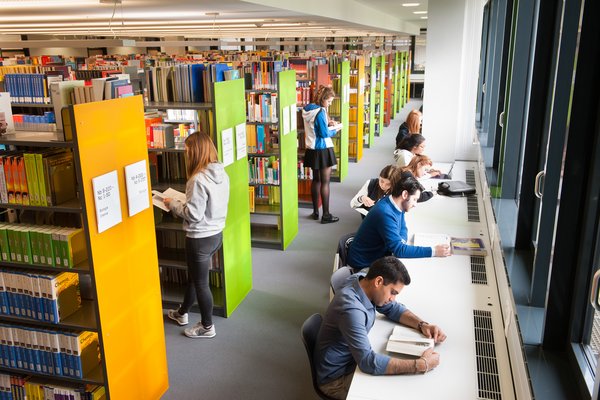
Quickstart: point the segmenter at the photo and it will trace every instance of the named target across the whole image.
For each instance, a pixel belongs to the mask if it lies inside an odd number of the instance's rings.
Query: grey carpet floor
[[[300,328],[304,320],[314,312],[325,312],[329,299],[329,282],[338,238],[345,233],[356,231],[361,220],[359,214],[349,207],[350,200],[366,180],[376,176],[385,165],[391,162],[398,127],[412,108],[419,108],[422,102],[414,100],[407,104],[369,149],[365,149],[363,159],[358,163],[350,163],[348,176],[343,183],[331,183],[331,213],[340,217],[339,223],[323,225],[307,217],[313,210],[301,208],[299,212],[299,233],[286,251],[253,248],[253,290],[229,318],[214,318],[217,336],[209,340],[195,340],[184,337],[182,328],[165,319],[165,329],[169,374],[169,389],[162,399],[169,400],[219,400],[223,399],[298,400],[318,399],[312,388],[309,365],[300,336]],[[196,323],[198,315],[190,314],[190,323]]]

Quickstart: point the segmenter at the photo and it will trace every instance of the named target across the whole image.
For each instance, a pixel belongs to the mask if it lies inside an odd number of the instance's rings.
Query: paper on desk
[[[153,205],[163,210],[168,212],[170,211],[165,205],[163,201],[164,198],[171,198],[179,201],[185,204],[186,200],[186,194],[171,188],[168,188],[162,193],[156,190],[152,190],[152,201]]]
[[[434,247],[440,244],[450,244],[450,238],[447,234],[424,233],[414,233],[414,246]]]

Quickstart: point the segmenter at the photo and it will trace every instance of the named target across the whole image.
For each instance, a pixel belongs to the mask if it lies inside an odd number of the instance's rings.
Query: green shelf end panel
[[[375,134],[375,120],[376,92],[376,82],[377,61],[375,56],[371,57],[370,66],[369,101],[369,125],[368,129],[369,135],[369,145],[373,146]]]
[[[338,167],[339,173],[339,179],[341,183],[348,176],[348,157],[349,135],[349,109],[350,87],[350,61],[344,61],[341,65],[341,70],[340,85],[342,91],[341,102],[341,122],[343,126],[342,130],[340,132],[340,158]]]
[[[386,64],[386,58],[384,54],[377,58],[379,58],[378,64],[380,76],[380,79],[378,83],[379,95],[378,97],[379,101],[379,118],[378,122],[379,130],[379,137],[383,135],[384,122],[385,116],[385,86]]]
[[[278,76],[279,86],[279,114],[283,120],[280,123],[282,127],[280,137],[280,175],[281,210],[283,242],[284,251],[297,235],[298,231],[298,188],[297,167],[298,163],[297,144],[297,124],[294,122],[297,114],[296,107],[296,74],[295,70],[280,71]],[[283,124],[285,124],[286,118],[290,126],[287,133],[284,132]],[[283,117],[286,112],[287,116]]]
[[[248,160],[245,156],[238,159],[236,144],[236,127],[241,126],[245,129],[246,113],[244,82],[243,78],[229,81],[218,82],[214,84],[215,129],[219,158],[223,162],[223,131],[232,129],[233,162],[225,167],[230,180],[230,192],[226,225],[223,235],[223,263],[225,283],[225,316],[229,316],[243,300],[252,288],[252,263],[250,225],[250,216],[248,186]]]

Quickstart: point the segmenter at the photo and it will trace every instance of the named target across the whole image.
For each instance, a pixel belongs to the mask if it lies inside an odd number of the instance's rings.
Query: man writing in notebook
[[[443,257],[450,255],[450,248],[448,244],[440,244],[433,247],[414,246],[407,244],[408,229],[405,222],[405,213],[415,206],[424,188],[414,177],[407,177],[402,180],[399,172],[391,178],[392,186],[389,196],[380,200],[369,212],[361,224],[348,250],[347,263],[356,270],[365,268],[374,261],[386,255],[393,255],[400,258]]]
[[[394,257],[388,256],[375,261],[370,267],[367,273],[361,272],[350,276],[345,285],[337,291],[325,314],[316,342],[314,358],[318,384],[321,390],[330,397],[337,399],[345,399],[348,393],[356,365],[365,373],[376,375],[387,375],[425,373],[439,365],[439,354],[430,349],[426,350],[419,359],[398,359],[374,352],[367,337],[375,321],[376,311],[383,314],[389,319],[417,330],[427,337],[432,338],[437,345],[446,339],[444,332],[437,326],[424,321],[394,299],[405,286],[410,284],[410,276],[401,261]]]

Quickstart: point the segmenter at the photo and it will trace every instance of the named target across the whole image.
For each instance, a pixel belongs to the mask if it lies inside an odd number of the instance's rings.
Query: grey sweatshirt
[[[227,214],[229,195],[229,179],[221,163],[210,163],[205,170],[198,173],[188,180],[186,184],[186,204],[174,199],[170,204],[171,211],[184,219],[183,228],[187,237],[194,238],[210,237],[223,231]]]

